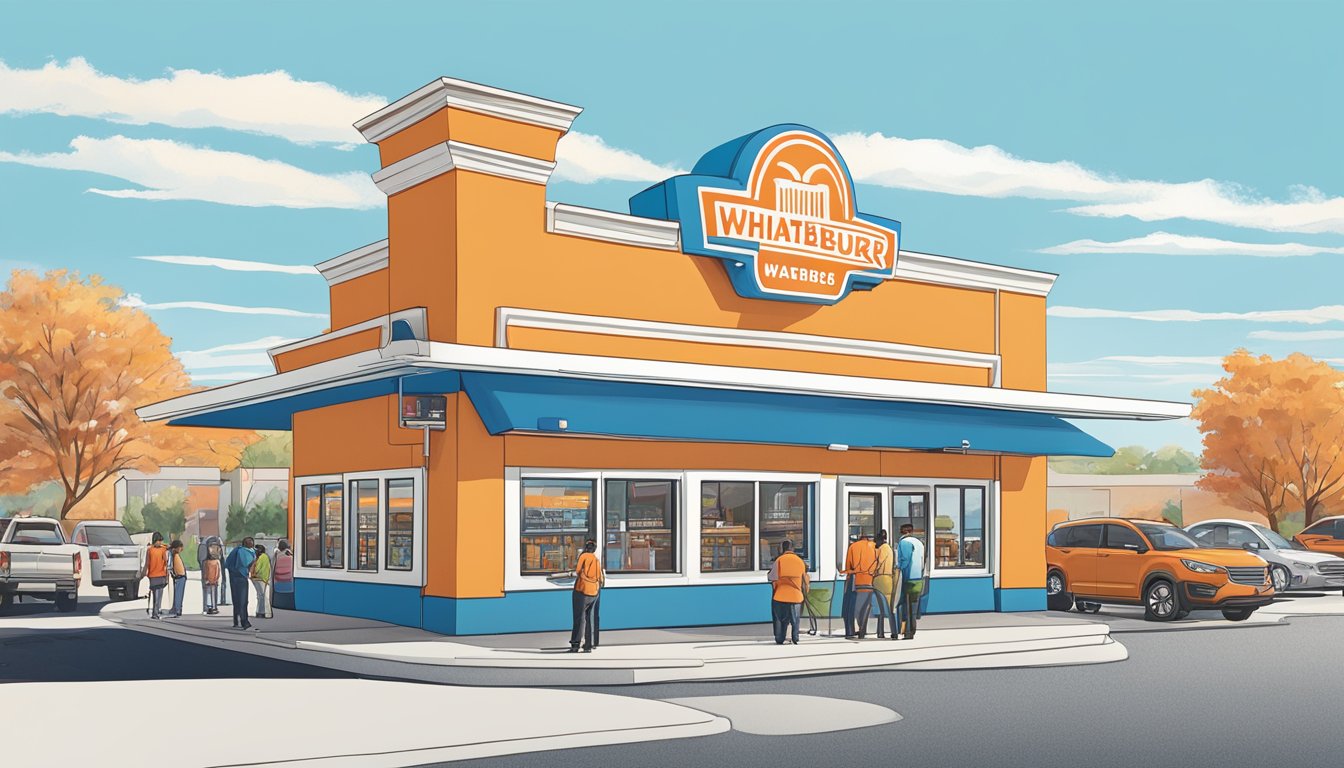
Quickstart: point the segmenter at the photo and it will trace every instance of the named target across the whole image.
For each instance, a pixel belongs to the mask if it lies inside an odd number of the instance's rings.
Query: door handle
[[[1110,553],[1103,552],[1099,552],[1099,557],[1109,557]]]

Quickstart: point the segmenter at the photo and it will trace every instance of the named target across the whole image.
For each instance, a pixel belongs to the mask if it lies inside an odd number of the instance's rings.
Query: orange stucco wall
[[[1041,297],[904,280],[889,280],[870,291],[856,291],[833,307],[739,297],[717,259],[545,233],[545,186],[458,169],[395,194],[388,200],[389,268],[331,288],[333,327],[412,307],[426,307],[430,340],[494,347],[498,308],[510,307],[696,325],[799,333],[1002,355],[1002,386],[1035,390],[1045,389],[1045,300]],[[506,467],[763,470],[863,476],[1000,479],[1002,484],[1001,525],[991,534],[1002,538],[1001,587],[1042,587],[1046,522],[1045,459],[859,450],[841,452],[815,448],[488,434],[465,394],[450,395],[448,430],[431,434],[426,485],[427,595],[487,598],[503,594],[505,542],[505,476]],[[514,327],[507,341],[514,348],[989,386],[987,369],[783,349],[707,344]],[[295,418],[294,472],[295,476],[423,466],[420,431],[399,429],[394,396],[299,413]],[[559,133],[454,109],[444,109],[379,145],[385,165],[449,139],[552,160]],[[372,346],[361,335],[281,356],[284,370]]]

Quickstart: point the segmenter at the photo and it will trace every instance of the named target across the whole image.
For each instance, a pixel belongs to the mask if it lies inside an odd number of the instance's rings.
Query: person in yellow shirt
[[[786,628],[791,627],[791,644],[798,644],[801,606],[810,585],[806,562],[794,552],[792,541],[785,539],[781,545],[781,553],[774,562],[770,570],[768,579],[772,586],[772,615],[775,643],[780,646],[785,642]]]
[[[570,643],[570,653],[579,653],[581,641],[583,652],[590,652],[597,644],[596,609],[601,589],[605,583],[605,577],[600,560],[595,553],[597,543],[591,539],[586,541],[583,552],[578,559],[575,572],[576,578],[573,590],[573,626]]]
[[[878,623],[878,638],[885,638],[885,617],[891,617],[893,637],[897,634],[898,629],[895,622],[896,608],[899,602],[899,596],[895,590],[896,581],[893,576],[895,557],[894,551],[888,542],[888,536],[886,530],[880,530],[875,540],[876,548],[876,564],[873,585],[878,600],[883,600],[884,604],[879,606]]]
[[[866,533],[861,532],[856,540],[849,546],[842,575],[852,577],[852,607],[845,619],[845,639],[863,639],[866,635],[867,625],[872,609],[872,587],[876,562],[876,548]]]

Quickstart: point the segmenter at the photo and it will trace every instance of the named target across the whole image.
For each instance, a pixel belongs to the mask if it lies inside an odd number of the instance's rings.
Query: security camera
[[[962,450],[966,450],[970,448],[970,441],[963,439],[961,442],[961,446]]]

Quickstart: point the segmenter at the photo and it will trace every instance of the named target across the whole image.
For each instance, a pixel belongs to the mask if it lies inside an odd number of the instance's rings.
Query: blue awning
[[[817,446],[840,444],[852,447],[927,450],[960,449],[965,440],[972,451],[1028,455],[1112,456],[1114,450],[1061,418],[1049,414],[955,406],[526,375],[463,372],[461,384],[490,433],[536,432],[683,440]]]

